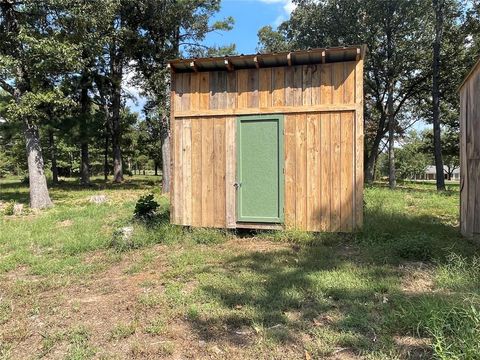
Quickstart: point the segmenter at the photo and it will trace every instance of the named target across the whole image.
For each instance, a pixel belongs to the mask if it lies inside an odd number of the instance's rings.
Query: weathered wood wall
[[[362,226],[363,219],[363,60],[355,62],[239,70],[231,72],[207,72],[174,74],[172,97],[174,108],[174,120],[172,124],[173,178],[171,197],[173,223],[182,225],[236,228],[236,196],[234,187],[236,171],[236,116],[245,114],[278,113],[285,114],[285,226],[314,231],[350,231]]]
[[[474,237],[480,241],[480,61],[479,61],[466,80],[460,90],[461,106],[460,122],[461,138],[460,158],[461,162],[461,231],[465,236]]]

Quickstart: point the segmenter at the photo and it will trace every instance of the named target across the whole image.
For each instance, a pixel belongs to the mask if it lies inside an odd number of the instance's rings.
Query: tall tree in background
[[[445,5],[443,0],[432,0],[432,3],[435,15],[435,38],[433,43],[432,80],[432,118],[433,126],[434,148],[434,155],[436,171],[436,182],[437,190],[445,190],[444,167],[443,165],[442,152],[440,118],[440,90],[439,86],[440,78],[440,55],[443,37],[444,7]]]
[[[431,72],[427,65],[430,43],[425,27],[430,21],[429,4],[426,0],[416,1],[401,0],[397,1],[390,0],[386,1],[367,0],[363,1],[349,0],[328,0],[320,2],[312,0],[297,1],[297,6],[289,20],[280,25],[278,33],[266,28],[259,30],[260,49],[264,51],[276,50],[268,47],[298,49],[366,43],[369,50],[365,62],[365,151],[365,178],[368,183],[373,180],[375,166],[382,141],[390,140],[391,167],[390,177],[392,186],[395,180],[394,163],[394,142],[395,134],[411,125],[412,117],[399,117],[408,106],[409,111],[415,111],[407,105],[414,100],[416,95],[424,90]],[[280,43],[279,34],[283,36],[286,46]]]
[[[138,36],[130,48],[133,52],[132,59],[132,67],[136,75],[135,79],[149,100],[146,111],[151,121],[155,120],[159,122],[159,133],[161,137],[162,155],[162,192],[168,192],[170,183],[170,144],[169,140],[170,132],[169,115],[170,99],[169,95],[170,75],[167,68],[167,61],[181,56],[182,51],[194,56],[213,55],[213,51],[222,52],[224,55],[235,50],[234,46],[209,49],[200,44],[207,34],[213,31],[230,30],[234,19],[230,18],[212,23],[210,19],[220,8],[220,0],[210,0],[198,1],[194,0],[182,1],[169,1],[141,0],[132,2],[126,10],[129,19],[128,26]]]
[[[62,93],[43,88],[44,83],[61,74],[78,55],[74,52],[74,47],[63,41],[61,33],[55,23],[56,15],[51,9],[52,1],[12,0],[0,2],[0,86],[14,98],[7,115],[11,121],[21,121],[25,140],[27,156],[30,191],[30,207],[35,208],[44,208],[52,205],[49,195],[44,170],[44,160],[40,144],[39,123],[44,117],[43,109],[47,103],[53,101],[58,97],[62,97]]]

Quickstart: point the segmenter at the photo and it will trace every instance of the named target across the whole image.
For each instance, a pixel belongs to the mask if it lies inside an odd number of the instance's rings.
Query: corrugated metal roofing
[[[263,54],[242,55],[219,57],[184,59],[177,59],[169,62],[170,68],[175,72],[217,71],[223,71],[239,69],[285,66],[296,65],[303,65],[323,63],[329,63],[358,60],[364,58],[366,50],[366,45],[359,45],[357,46],[352,46],[325,48],[321,48],[299,51]]]

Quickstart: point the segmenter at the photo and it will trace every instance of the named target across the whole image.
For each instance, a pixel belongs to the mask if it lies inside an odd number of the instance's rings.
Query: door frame
[[[238,184],[241,178],[241,168],[242,160],[240,155],[241,151],[241,123],[244,121],[257,121],[278,120],[278,126],[278,182],[279,180],[278,189],[279,217],[272,218],[252,217],[240,217],[241,202],[240,189],[241,185],[236,187],[236,222],[261,223],[270,223],[283,224],[285,219],[284,210],[284,188],[285,184],[284,173],[284,114],[263,114],[261,115],[255,115],[237,116],[236,143],[236,158],[237,162],[236,177],[236,183]]]

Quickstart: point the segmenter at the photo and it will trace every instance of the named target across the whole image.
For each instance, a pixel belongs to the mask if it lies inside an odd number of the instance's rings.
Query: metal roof
[[[480,56],[478,60],[469,72],[460,85],[457,91],[460,91],[465,84],[469,79],[471,75],[475,72],[477,68],[480,68]]]
[[[170,61],[168,65],[175,72],[223,71],[229,71],[239,69],[303,65],[325,63],[330,63],[359,60],[364,58],[366,50],[366,45],[351,46],[326,48],[320,48],[298,51],[274,53],[263,54],[241,55],[218,57],[183,59],[178,59]]]

